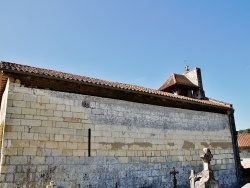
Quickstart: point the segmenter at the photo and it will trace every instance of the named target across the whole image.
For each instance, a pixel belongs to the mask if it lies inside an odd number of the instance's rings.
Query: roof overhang
[[[21,84],[26,86],[35,88],[48,89],[56,91],[90,95],[102,97],[142,103],[161,106],[178,108],[194,110],[199,111],[203,111],[227,114],[228,110],[234,110],[231,106],[224,104],[203,100],[200,100],[187,97],[180,96],[157,90],[148,89],[139,86],[131,87],[134,85],[122,84],[112,82],[98,83],[102,81],[94,78],[93,81],[84,81],[76,79],[72,79],[72,75],[69,74],[69,76],[66,80],[65,76],[55,76],[52,74],[40,74],[38,70],[46,70],[37,68],[37,71],[32,72],[28,71],[24,71],[26,66],[22,70],[15,68],[4,68],[2,65],[1,69],[5,78],[12,78],[11,81],[16,79],[20,80]]]

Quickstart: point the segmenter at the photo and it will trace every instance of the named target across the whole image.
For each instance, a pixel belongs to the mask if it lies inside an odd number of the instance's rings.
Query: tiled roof
[[[187,86],[189,87],[196,88],[199,86],[194,85],[186,76],[178,74],[172,74],[167,80],[159,89],[159,90],[163,91],[172,86],[177,85]]]
[[[91,84],[98,86],[102,86],[120,89],[126,91],[130,90],[131,91],[141,92],[143,93],[156,95],[174,99],[204,104],[205,105],[209,105],[223,108],[228,109],[232,109],[232,108],[229,104],[213,100],[207,99],[209,100],[201,100],[183,96],[177,95],[170,93],[144,87],[135,85],[107,81],[99,79],[76,75],[62,72],[53,70],[51,70],[23,65],[14,63],[6,62],[1,61],[0,68],[3,72],[10,73],[29,74],[35,76],[41,76],[45,77],[58,79],[62,79],[66,81],[76,81],[80,83],[84,83]]]
[[[238,138],[237,139],[238,143],[238,147],[241,148],[250,148],[250,134],[238,134]]]

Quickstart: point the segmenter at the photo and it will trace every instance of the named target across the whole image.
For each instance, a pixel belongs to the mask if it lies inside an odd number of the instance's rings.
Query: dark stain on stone
[[[62,121],[66,122],[77,123],[81,122],[81,119],[79,118],[70,118],[66,117],[62,119],[64,120]]]
[[[232,143],[230,142],[212,142],[209,144],[211,147],[212,148],[216,148],[227,149],[231,149],[232,147]]]
[[[130,145],[138,145],[140,147],[152,147],[152,143],[148,142],[135,142],[132,144]]]
[[[44,171],[45,172],[40,175],[42,179],[43,178],[46,182],[47,181],[52,179],[52,175],[53,175],[57,167],[55,165],[54,167],[50,167],[48,170]]]
[[[182,148],[183,149],[188,149],[186,150],[192,149],[196,148],[195,147],[194,143],[188,141],[184,141]]]
[[[5,128],[5,132],[11,132],[13,130],[12,126],[6,125]],[[0,128],[2,129],[3,126],[1,124]]]
[[[82,101],[82,106],[85,108],[90,108],[90,102],[86,101]]]
[[[169,147],[170,146],[174,146],[175,145],[174,142],[168,142]]]
[[[112,150],[116,150],[120,149],[124,146],[127,145],[121,142],[116,142],[114,143],[109,143],[111,144],[111,148]]]
[[[115,150],[122,149],[122,147],[126,146],[131,147],[135,145],[139,146],[140,147],[146,147],[144,148],[148,147],[152,147],[152,143],[146,142],[136,142],[127,144],[125,143],[120,142],[116,142],[114,143],[99,143],[102,144],[111,145],[111,150]]]
[[[208,146],[209,148],[209,144],[205,142],[201,142],[201,145],[207,148]]]

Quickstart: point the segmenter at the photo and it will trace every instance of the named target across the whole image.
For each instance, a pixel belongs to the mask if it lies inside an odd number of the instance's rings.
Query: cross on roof
[[[185,70],[188,71],[189,71],[189,67],[186,63]]]

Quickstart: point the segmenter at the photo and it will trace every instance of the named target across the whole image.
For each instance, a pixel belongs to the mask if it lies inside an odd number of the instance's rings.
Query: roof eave
[[[49,79],[57,80],[65,82],[78,83],[76,84],[86,85],[103,88],[119,91],[132,93],[146,96],[153,97],[161,98],[165,100],[177,101],[183,103],[194,105],[202,106],[214,109],[229,110],[233,110],[233,108],[213,105],[201,103],[196,101],[192,101],[188,100],[180,99],[178,97],[162,95],[159,94],[149,93],[141,91],[119,88],[114,87],[106,85],[93,83],[89,82],[85,82],[77,80],[61,78],[52,76],[39,74],[27,72],[20,71],[16,70],[7,69],[3,69],[1,70],[5,73],[22,75],[39,77]]]

